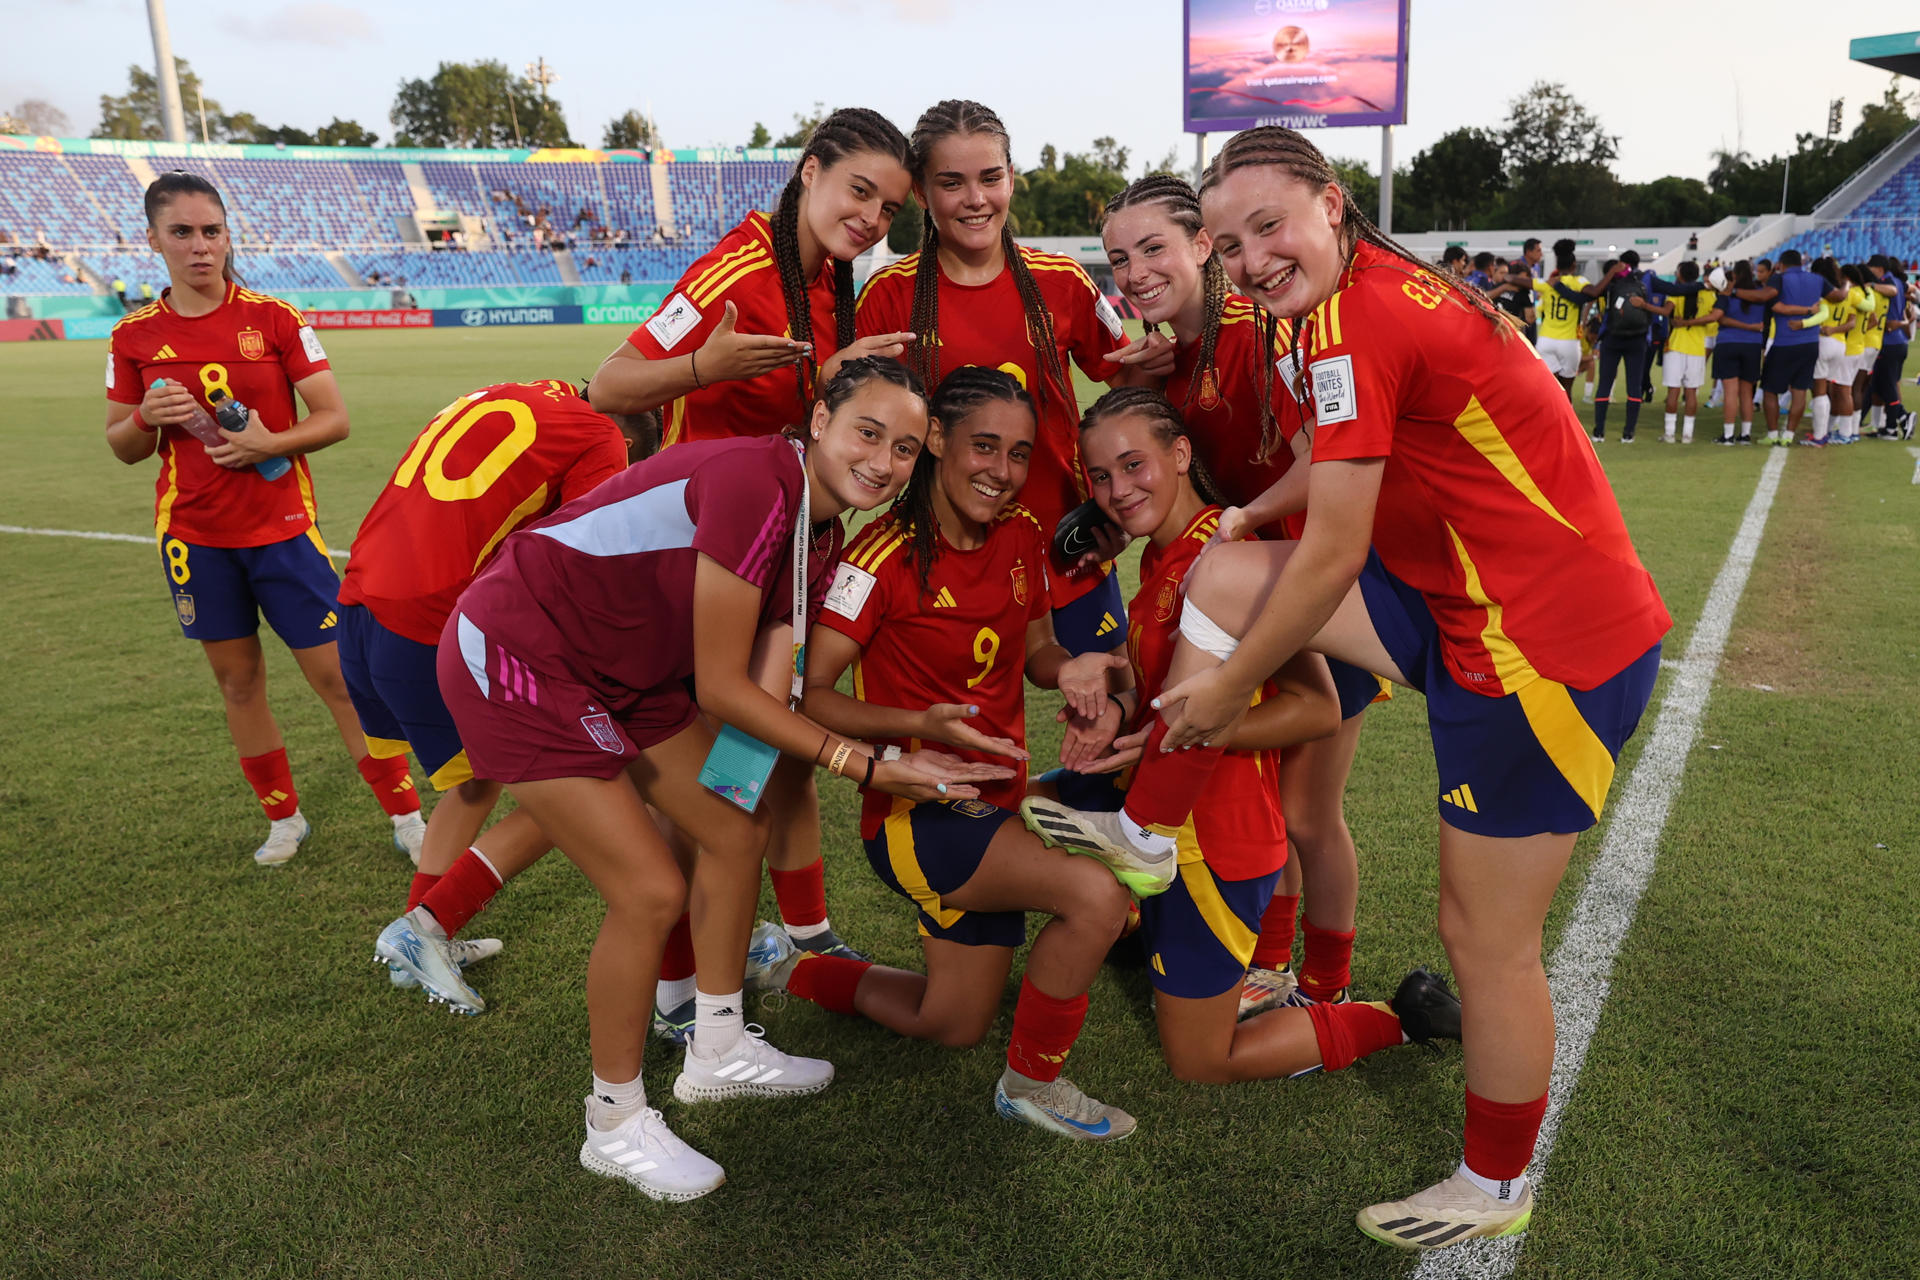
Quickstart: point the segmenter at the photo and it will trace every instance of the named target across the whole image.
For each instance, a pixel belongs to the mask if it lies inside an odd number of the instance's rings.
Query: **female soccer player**
[[[1812,434],[1800,444],[1819,448],[1829,443],[1829,434],[1835,420],[1849,412],[1853,369],[1848,347],[1859,324],[1838,262],[1822,257],[1809,264],[1809,272],[1820,280],[1824,293],[1809,316],[1784,321],[1787,331],[1812,329],[1818,332],[1818,354],[1814,365],[1810,409]]]
[[[875,508],[900,490],[924,442],[928,418],[916,378],[894,360],[868,358],[846,362],[825,387],[800,438],[711,441],[665,451],[510,538],[462,597],[440,640],[439,681],[476,775],[500,781],[593,884],[608,906],[586,979],[594,1080],[581,1159],[589,1170],[626,1180],[655,1199],[690,1199],[721,1183],[721,1169],[680,1142],[646,1104],[640,1069],[651,996],[666,935],[685,905],[687,884],[646,809],[649,804],[700,846],[691,881],[698,983],[696,1023],[674,1091],[681,1101],[813,1094],[832,1081],[831,1063],[781,1054],[741,1021],[743,972],[769,819],[767,804],[746,810],[778,751],[917,799],[972,796],[964,766],[940,778],[927,752],[893,762],[818,729],[756,685],[750,669],[757,643],[780,644],[815,613],[841,549],[840,512]],[[382,934],[379,956],[410,971],[433,996],[461,1004],[463,987],[433,916],[416,908]],[[734,731],[718,741],[702,710]]]
[[[1163,375],[1168,351],[1164,338],[1127,344],[1119,317],[1073,260],[1016,245],[1007,221],[1015,177],[1006,127],[990,109],[976,102],[946,99],[923,112],[912,134],[913,190],[926,213],[920,250],[872,276],[861,295],[857,331],[870,337],[891,335],[911,339],[907,358],[929,387],[937,391],[945,371],[968,365],[1007,370],[1034,396],[1040,433],[1024,503],[1051,537],[1061,516],[1082,502],[1074,453],[1078,407],[1068,367],[1069,359],[1094,381],[1122,384]],[[1118,584],[1093,563],[1054,576],[1051,592],[1056,636],[1071,653],[1112,650],[1125,636]]]
[[[1743,294],[1759,289],[1751,261],[1743,259],[1735,262],[1729,280],[1731,291],[1722,292],[1718,339],[1713,356],[1713,377],[1722,384],[1724,421],[1721,445],[1751,444],[1755,389],[1759,381],[1767,318],[1765,304],[1748,300]]]
[[[1534,279],[1530,288],[1540,296],[1542,307],[1537,350],[1566,392],[1571,403],[1573,385],[1581,370],[1590,360],[1590,351],[1583,348],[1581,340],[1581,316],[1586,307],[1584,296],[1579,301],[1562,293],[1553,286],[1563,282],[1576,293],[1584,289],[1588,282],[1578,274],[1577,243],[1569,237],[1554,241],[1554,273],[1547,279]]]
[[[1239,1017],[1240,994],[1262,919],[1287,854],[1287,832],[1271,777],[1274,749],[1331,735],[1339,723],[1337,698],[1321,657],[1301,652],[1267,681],[1227,740],[1227,750],[1155,869],[1125,859],[1107,864],[1141,896],[1141,923],[1163,1054],[1178,1079],[1215,1083],[1282,1077],[1347,1066],[1363,1055],[1413,1039],[1458,1038],[1458,1004],[1438,981],[1417,970],[1403,981],[1391,1007],[1385,1004],[1316,1002]],[[1096,502],[1127,533],[1150,540],[1141,562],[1141,587],[1131,603],[1130,659],[1141,700],[1154,699],[1176,661],[1175,647],[1205,624],[1180,597],[1186,576],[1219,524],[1219,498],[1178,413],[1164,397],[1146,388],[1127,388],[1104,395],[1082,419],[1082,454]],[[1115,703],[1099,716],[1093,752],[1039,782],[1021,813],[1042,839],[1081,851],[1073,827],[1053,823],[1063,803],[1111,810],[1126,797],[1106,776],[1137,759],[1155,715],[1150,706],[1123,707]],[[1241,588],[1256,597],[1266,581],[1247,578]],[[1129,720],[1130,737],[1115,742]]]
[[[182,631],[201,644],[216,678],[241,768],[272,825],[253,857],[258,865],[280,865],[293,857],[312,831],[299,806],[282,736],[266,700],[264,655],[257,635],[261,614],[292,652],[306,680],[324,702],[361,774],[392,821],[395,847],[416,857],[425,829],[405,760],[371,757],[341,677],[335,642],[337,578],[317,527],[314,494],[305,454],[347,438],[348,415],[323,349],[297,307],[242,287],[236,278],[224,204],[216,188],[202,177],[176,171],[159,176],[145,191],[148,244],[165,261],[171,284],[158,299],[115,325],[106,376],[108,445],[119,460],[132,466],[159,452],[163,461],[156,484],[156,540]],[[248,426],[209,446],[185,426],[226,398],[251,409]],[[296,392],[309,414],[297,417]],[[269,480],[259,463],[279,473]]]
[[[1716,293],[1709,289],[1649,303],[1649,309],[1668,318],[1671,330],[1662,365],[1662,379],[1666,389],[1663,442],[1675,443],[1676,427],[1682,427],[1681,413],[1684,392],[1683,428],[1677,437],[1681,443],[1691,444],[1699,405],[1698,388],[1705,385],[1708,359],[1707,336],[1710,327],[1722,317]],[[1700,281],[1699,263],[1690,260],[1680,263],[1676,275],[1683,284]]]
[[[1167,323],[1173,331],[1176,358],[1165,389],[1188,426],[1195,450],[1229,504],[1242,507],[1267,490],[1310,446],[1293,393],[1275,373],[1275,363],[1290,352],[1292,327],[1230,291],[1226,273],[1201,222],[1198,196],[1186,182],[1168,174],[1139,179],[1106,206],[1102,234],[1118,288],[1149,324]],[[1350,983],[1358,887],[1357,853],[1344,817],[1344,795],[1365,710],[1380,692],[1380,681],[1369,672],[1335,660],[1328,663],[1340,701],[1341,727],[1332,737],[1299,743],[1283,751],[1277,778],[1290,841],[1301,865],[1287,871],[1268,911],[1242,1000],[1243,1014],[1289,999],[1341,999]],[[1297,978],[1290,961],[1303,880],[1308,901],[1304,963]],[[1301,517],[1295,513],[1261,531],[1262,537],[1297,537]]]
[[[841,108],[827,115],[812,132],[771,216],[754,211],[686,272],[659,311],[603,362],[589,386],[590,400],[601,411],[627,413],[662,408],[666,447],[685,441],[775,435],[806,415],[816,389],[844,359],[868,355],[898,356],[908,334],[856,335],[852,261],[884,238],[909,189],[907,140],[887,118],[866,108]],[[796,761],[780,765],[769,785],[779,823],[768,850],[769,872],[784,921],[801,948],[856,957],[831,928],[819,841],[819,802],[812,771]],[[660,995],[658,1029],[669,1040],[682,1041],[692,1017],[690,952],[685,925],[675,931]]]
[[[959,1047],[977,1043],[992,1025],[1029,909],[1053,916],[1038,932],[1027,964],[995,1104],[1000,1114],[1075,1140],[1114,1141],[1134,1131],[1134,1118],[1086,1096],[1060,1073],[1087,1014],[1089,987],[1128,917],[1128,894],[1101,865],[1048,850],[1014,818],[1025,784],[1024,676],[1043,688],[1080,682],[1080,697],[1108,701],[1105,655],[1070,658],[1052,635],[1047,604],[1047,538],[1016,497],[1029,471],[1036,436],[1032,398],[1009,373],[966,366],[950,371],[933,400],[928,450],[891,514],[862,531],[845,553],[813,640],[805,706],[808,716],[836,731],[886,745],[889,756],[924,742],[945,744],[962,757],[991,765],[1018,764],[972,799],[916,803],[870,787],[865,792],[860,831],[876,875],[918,908],[925,975],[837,957],[785,956],[762,985],[791,992],[840,1013],[858,1013],[907,1036]],[[855,672],[853,697],[837,693],[834,685],[850,666]]]
[[[1261,503],[1285,511],[1307,493],[1307,524],[1298,543],[1237,543],[1216,548],[1189,574],[1187,606],[1218,623],[1214,667],[1171,684],[1122,816],[1080,814],[1076,826],[1113,856],[1162,847],[1164,829],[1188,814],[1229,729],[1263,679],[1303,648],[1318,649],[1425,692],[1440,782],[1440,931],[1463,996],[1467,1093],[1466,1160],[1442,1184],[1358,1214],[1369,1235],[1412,1248],[1522,1230],[1533,1205],[1524,1174],[1544,1111],[1553,1044],[1552,1008],[1539,952],[1542,923],[1579,832],[1598,821],[1618,752],[1645,709],[1669,617],[1631,542],[1602,470],[1557,382],[1489,306],[1386,239],[1351,202],[1318,149],[1295,131],[1265,126],[1235,135],[1210,168],[1201,194],[1208,227],[1235,283],[1266,311],[1295,321],[1305,362],[1298,388],[1316,423],[1311,467],[1292,470]],[[1249,566],[1274,584],[1256,599],[1245,589]]]

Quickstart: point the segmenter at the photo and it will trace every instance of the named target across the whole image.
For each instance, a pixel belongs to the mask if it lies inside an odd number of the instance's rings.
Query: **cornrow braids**
[[[800,174],[808,159],[817,157],[821,172],[852,154],[870,152],[894,159],[906,168],[910,157],[907,138],[880,113],[864,108],[840,108],[828,115],[814,128],[782,192],[770,222],[773,252],[787,314],[789,332],[794,341],[812,344],[813,334],[809,284],[802,270],[799,243],[800,202],[806,189]],[[856,293],[851,263],[834,259],[836,348],[845,348],[855,340]],[[810,407],[818,361],[810,356],[804,369],[796,371],[802,408]]]
[[[1478,290],[1431,263],[1385,234],[1362,212],[1321,151],[1300,133],[1280,126],[1260,126],[1235,134],[1205,169],[1200,187],[1202,197],[1237,169],[1255,166],[1274,167],[1313,187],[1338,186],[1343,196],[1343,212],[1339,230],[1343,257],[1350,264],[1355,244],[1363,241],[1402,261],[1407,276],[1422,279],[1458,304],[1482,314],[1503,342],[1516,332],[1508,318]],[[1311,345],[1312,316],[1296,334],[1296,346],[1305,349]],[[1296,374],[1297,388],[1305,404],[1305,360]]]
[[[1008,270],[1012,273],[1027,319],[1028,335],[1034,349],[1038,379],[1031,391],[1037,403],[1043,403],[1057,390],[1072,405],[1072,386],[1060,359],[1051,314],[1007,224],[1002,224],[1002,248]],[[1002,120],[989,108],[971,100],[946,99],[925,110],[916,123],[911,138],[911,170],[924,185],[934,146],[948,137],[984,134],[1000,139],[1010,179],[1012,175],[1010,136]],[[939,237],[931,212],[924,214],[922,241],[914,276],[914,287],[909,327],[915,333],[914,366],[929,386],[939,385],[938,329]]]
[[[813,402],[824,402],[830,414],[844,405],[860,387],[875,379],[900,387],[925,400],[926,394],[923,383],[913,371],[895,358],[882,356],[864,356],[844,361],[835,372],[819,389]],[[790,425],[781,433],[804,444],[809,442],[808,424],[804,414],[802,421]]]
[[[1157,390],[1144,387],[1122,387],[1107,391],[1086,410],[1079,421],[1079,431],[1083,434],[1111,418],[1131,414],[1145,418],[1155,439],[1169,451],[1176,440],[1184,438],[1193,446],[1191,433],[1178,408]],[[1209,505],[1229,505],[1195,448],[1190,455],[1188,478],[1198,495]]]
[[[956,368],[942,381],[930,404],[930,417],[939,422],[950,448],[957,428],[979,408],[990,402],[1021,404],[1033,413],[1034,399],[1011,374],[1001,370],[969,365]],[[938,518],[933,496],[941,461],[929,449],[923,451],[906,486],[889,509],[908,532],[921,587],[925,591],[938,550]]]
[[[1188,235],[1190,242],[1204,229],[1198,195],[1187,181],[1171,174],[1154,174],[1135,181],[1109,200],[1103,211],[1102,222],[1124,209],[1150,203],[1160,204],[1168,218]],[[1210,253],[1203,267],[1203,326],[1195,369],[1198,375],[1190,381],[1182,407],[1190,407],[1197,399],[1203,379],[1214,366],[1220,325],[1230,288],[1225,269],[1217,253]]]

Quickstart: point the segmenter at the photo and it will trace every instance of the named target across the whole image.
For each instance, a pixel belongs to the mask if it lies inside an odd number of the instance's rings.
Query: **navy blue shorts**
[[[1064,603],[1056,604],[1052,612],[1052,621],[1057,641],[1074,656],[1090,652],[1105,652],[1113,650],[1125,643],[1128,632],[1128,621],[1118,575],[1109,568],[1100,582],[1085,593]]]
[[[1735,379],[1751,383],[1758,383],[1761,375],[1762,344],[1758,342],[1729,343],[1723,334],[1715,348],[1712,375],[1714,382]]]
[[[1539,676],[1516,691],[1497,698],[1475,693],[1456,682],[1444,665],[1437,627],[1421,593],[1391,575],[1373,552],[1359,580],[1373,626],[1389,655],[1412,685],[1426,695],[1430,732],[1439,780],[1438,808],[1445,821],[1459,829],[1484,836],[1515,838],[1547,833],[1577,833],[1596,824],[1612,781],[1617,755],[1640,721],[1658,674],[1659,643],[1591,691],[1582,691]]]
[[[1165,892],[1139,901],[1141,943],[1147,955],[1151,982],[1157,991],[1180,998],[1207,999],[1236,988],[1244,980],[1280,870],[1250,879],[1233,881],[1220,878],[1205,862],[1201,851],[1182,843],[1177,879]],[[1126,795],[1110,775],[1083,775],[1055,769],[1037,780],[1053,784],[1062,804],[1089,812],[1119,810]]]
[[[386,629],[363,604],[340,606],[339,663],[371,754],[378,760],[402,756],[412,749],[437,789],[443,791],[469,780],[473,775],[452,716],[441,693],[437,675],[437,646],[423,644]]]
[[[872,869],[889,888],[916,904],[921,935],[972,946],[1019,947],[1025,940],[1025,913],[968,911],[947,906],[940,896],[964,885],[973,875],[1002,823],[1019,818],[1015,813],[974,798],[939,803],[898,801],[875,837],[863,841]]]
[[[1330,657],[1325,659],[1332,676],[1339,704],[1341,721],[1345,721],[1359,715],[1381,695],[1387,687],[1381,678],[1366,670]]]
[[[1791,389],[1810,390],[1814,380],[1814,371],[1818,356],[1818,342],[1811,342],[1782,346],[1776,343],[1765,357],[1760,384],[1763,392],[1778,395]]]
[[[289,649],[299,650],[333,642],[336,638],[338,577],[316,529],[264,546],[234,548],[206,547],[166,535],[160,542],[161,561],[183,633],[191,640],[215,642],[257,635],[261,615]]]

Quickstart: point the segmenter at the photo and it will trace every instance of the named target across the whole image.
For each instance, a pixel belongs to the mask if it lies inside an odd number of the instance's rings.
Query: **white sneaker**
[[[657,1109],[643,1108],[608,1131],[595,1128],[593,1122],[597,1099],[588,1097],[586,1137],[580,1152],[581,1166],[594,1173],[624,1180],[654,1200],[674,1202],[689,1201],[711,1192],[725,1182],[723,1168],[689,1146],[672,1132]]]
[[[734,1046],[716,1057],[706,1057],[698,1051],[698,1031],[688,1041],[681,1074],[676,1079],[672,1090],[676,1098],[686,1104],[742,1097],[781,1097],[807,1095],[824,1090],[833,1080],[834,1066],[825,1060],[788,1055],[766,1042],[764,1028],[750,1023]]]
[[[1289,965],[1279,969],[1249,968],[1244,980],[1239,999],[1238,1017],[1245,1018],[1262,1011],[1288,1003],[1298,986],[1297,977]]]
[[[426,831],[426,823],[420,812],[392,816],[393,833],[392,838],[395,849],[407,855],[416,869],[419,864]]]
[[[259,866],[277,866],[289,861],[311,834],[311,823],[297,810],[287,818],[272,820],[267,839],[254,851],[253,859]]]

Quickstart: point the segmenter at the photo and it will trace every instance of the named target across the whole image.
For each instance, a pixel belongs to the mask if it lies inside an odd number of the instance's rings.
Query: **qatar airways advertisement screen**
[[[1186,0],[1185,128],[1189,133],[1226,132],[1262,125],[1314,128],[1403,124],[1405,119],[1408,0]]]

